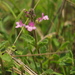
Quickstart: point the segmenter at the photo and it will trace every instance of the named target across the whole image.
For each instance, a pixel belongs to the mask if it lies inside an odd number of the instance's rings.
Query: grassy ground
[[[0,0],[0,75],[75,75],[75,54],[75,9],[75,0],[20,0]],[[28,25],[29,22],[33,20],[35,22],[36,30],[34,30],[30,32],[25,28],[23,27],[19,28],[15,28],[16,24],[17,21],[18,23],[21,19],[24,24]],[[41,14],[43,13],[49,17],[49,20],[43,20],[43,21],[39,23],[37,22],[37,18],[41,17]],[[26,17],[26,15],[25,11],[29,11],[30,12],[33,8],[33,13],[36,15],[33,19],[33,14],[28,14],[31,16],[30,18]]]

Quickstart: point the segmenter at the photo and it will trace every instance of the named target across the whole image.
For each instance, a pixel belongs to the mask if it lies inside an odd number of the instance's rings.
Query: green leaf
[[[49,69],[45,71],[45,74],[53,74],[53,70],[51,69]]]
[[[7,41],[2,41],[0,44],[0,48],[4,47],[4,45],[5,45],[9,42]]]
[[[7,3],[3,1],[3,3],[7,8],[8,6],[8,8],[13,15],[16,20],[16,16],[13,10]]]
[[[66,54],[66,55],[61,56],[59,60],[58,61],[59,65],[71,66],[72,64],[72,58],[70,57]]]
[[[29,51],[29,47],[25,47],[22,53],[24,55],[28,53]]]
[[[38,42],[38,45],[39,47],[44,45],[48,44],[48,39],[44,39],[43,41]]]
[[[72,67],[71,71],[70,69],[70,74],[73,75],[71,74],[75,75],[75,67]]]
[[[4,62],[4,66],[6,69],[7,70],[11,70],[8,68],[12,68],[14,63],[12,59],[10,62],[6,61]]]
[[[44,66],[48,64],[49,59],[45,60],[42,64]]]
[[[44,44],[44,46],[40,47],[39,51],[40,49],[40,53],[46,53],[47,48]]]
[[[58,72],[53,72],[53,74],[58,75],[62,75],[64,74],[56,73]]]
[[[59,43],[57,39],[55,37],[53,40],[54,45],[57,47],[59,46]]]
[[[23,38],[26,42],[30,44],[34,44],[35,40],[33,37],[27,34],[24,35],[20,38]]]
[[[12,59],[10,55],[9,54],[5,54],[1,55],[0,53],[0,58],[1,56],[2,60],[8,61],[6,62],[10,62]]]
[[[62,49],[66,48],[69,43],[69,41],[68,41],[64,43],[60,46],[59,50],[64,50]]]
[[[44,74],[51,74],[58,75],[62,75],[62,74],[55,72],[51,69],[47,69],[49,70],[46,70]]]

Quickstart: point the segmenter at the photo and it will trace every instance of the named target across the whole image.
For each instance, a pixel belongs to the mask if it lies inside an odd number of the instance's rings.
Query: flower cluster
[[[37,21],[40,22],[44,20],[49,20],[48,16],[46,14],[44,17],[44,13],[42,13],[42,17],[38,18]]]
[[[16,27],[14,28],[19,28],[23,26],[24,26],[26,25],[22,23],[22,21],[18,22],[16,22]]]
[[[29,24],[25,26],[28,31],[31,31],[36,29],[37,28],[33,25],[35,25],[34,22],[29,22]]]
[[[16,22],[16,27],[15,28],[25,27],[28,31],[31,31],[36,29],[37,28],[33,25],[35,25],[34,22],[29,22],[29,24],[27,25],[23,24],[21,20],[20,22]]]
[[[30,21],[28,24],[28,25],[23,24],[22,21],[18,21],[20,22],[16,22],[16,27],[15,28],[25,27],[28,31],[32,31],[36,29],[35,24],[33,21]],[[41,17],[37,19],[35,19],[39,22],[43,21],[44,20],[49,20],[48,16],[46,14],[45,16],[43,12],[42,15],[42,17]],[[27,12],[26,12],[27,14],[29,13]]]

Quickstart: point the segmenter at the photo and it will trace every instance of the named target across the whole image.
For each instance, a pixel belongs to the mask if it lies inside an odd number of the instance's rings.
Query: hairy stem
[[[35,42],[35,47],[39,55],[39,52],[40,54],[39,49],[37,43],[37,35],[35,31],[32,33],[34,34]]]
[[[31,7],[32,8],[34,8],[35,4],[35,0],[32,0]]]

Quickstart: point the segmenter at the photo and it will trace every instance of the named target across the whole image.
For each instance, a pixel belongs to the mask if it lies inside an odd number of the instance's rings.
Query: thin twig
[[[37,54],[33,54],[21,55],[13,55],[13,57],[21,57],[32,56],[37,56],[48,55],[57,54],[66,53],[70,51],[59,51],[61,52],[57,52],[47,53]]]
[[[21,72],[18,68],[14,67],[13,66],[14,72],[18,73],[16,74],[21,74]],[[23,75],[27,75],[25,74],[23,73]]]
[[[74,3],[69,0],[66,1],[72,4],[71,5],[75,7],[75,3]]]
[[[22,33],[23,27],[22,28],[19,33],[13,44],[14,45],[18,39],[21,33]]]
[[[38,74],[33,71],[26,65],[22,62],[20,61],[22,60],[12,57],[15,62],[16,62],[21,66],[22,65],[25,71],[29,73],[31,75],[36,75]]]
[[[57,34],[54,32],[52,33],[51,33],[43,37],[39,42],[43,41],[45,38],[50,38],[54,36],[55,35]]]
[[[38,4],[39,4],[40,0],[38,0],[38,1],[34,7],[33,9],[35,9]]]

